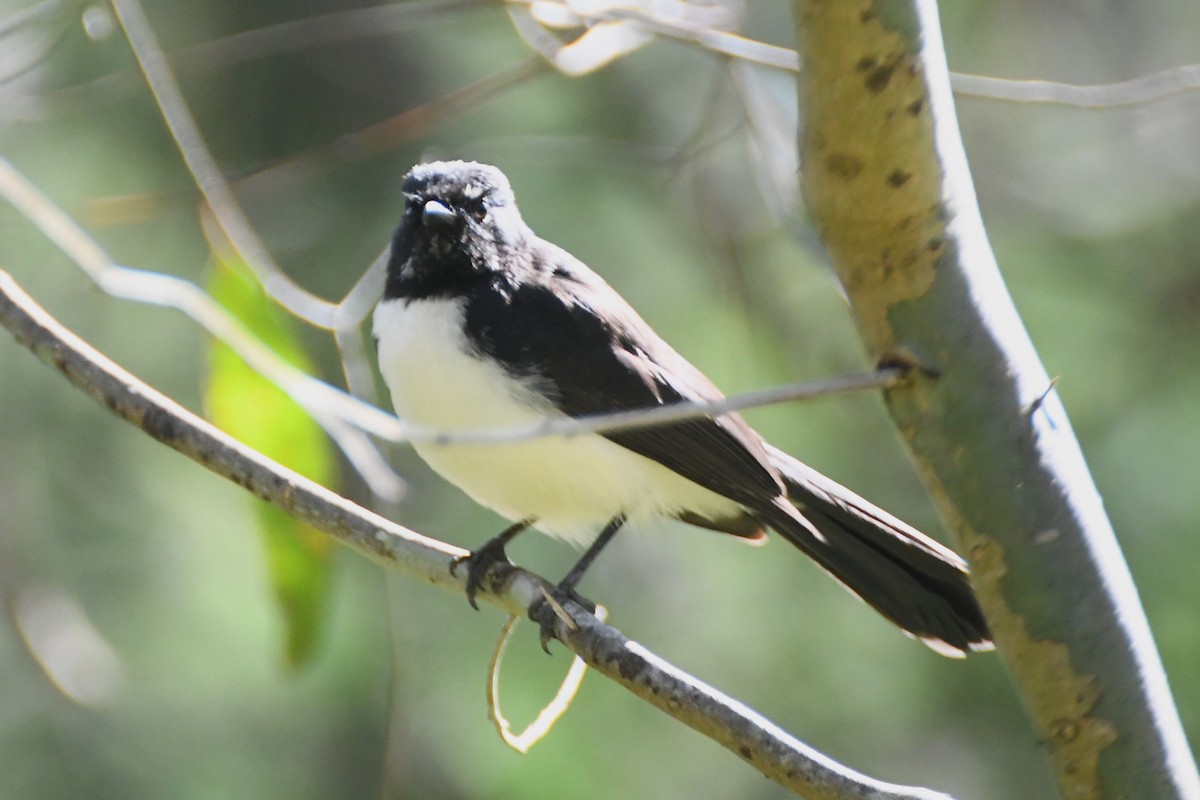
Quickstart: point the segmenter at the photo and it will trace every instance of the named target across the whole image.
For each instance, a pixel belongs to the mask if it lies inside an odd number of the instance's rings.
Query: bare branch
[[[287,192],[275,183],[286,179],[293,181],[338,164],[356,161],[387,152],[428,133],[454,115],[477,108],[483,103],[540,75],[549,74],[551,68],[540,56],[534,55],[489,73],[478,79],[361,129],[340,135],[336,139],[293,153],[252,171],[231,175],[230,180],[234,187],[244,192],[253,190]],[[120,198],[105,198],[97,203],[104,217],[110,219],[132,208],[134,214],[145,214],[150,209],[159,210],[167,199],[192,197],[191,191],[138,193]],[[344,319],[344,311],[339,308],[333,310],[334,328]]]
[[[336,306],[316,296],[292,281],[276,262],[247,219],[233,192],[208,148],[138,0],[113,0],[112,5],[162,115],[187,167],[225,234],[259,280],[267,294],[295,315],[318,327],[330,329]]]
[[[53,49],[63,41],[72,24],[64,4],[51,2],[36,5],[0,21],[0,41],[26,27],[38,26],[35,30],[24,31],[27,35],[20,37],[14,36],[4,47],[4,57],[0,62],[3,71],[0,75],[0,86],[16,81],[43,63]]]
[[[275,54],[343,42],[358,38],[390,35],[443,16],[493,4],[492,0],[421,0],[324,14],[233,34],[172,52],[169,60],[180,70],[215,69]],[[1182,94],[1200,91],[1200,64],[1187,64],[1120,82],[1087,85],[1044,80],[1011,79],[951,72],[951,84],[956,95],[1005,102],[1051,105],[1097,110],[1123,108],[1151,103]],[[634,23],[649,33],[687,43],[728,58],[792,72],[800,71],[800,59],[795,50],[751,39],[731,31],[685,23],[673,17],[634,8],[607,8],[586,18],[591,25],[608,20]],[[52,93],[51,97],[63,110],[83,108],[88,98],[131,84],[129,71],[121,71]],[[552,36],[528,14],[513,20],[524,39],[550,64],[564,43]],[[62,0],[47,0],[0,21],[0,33],[30,22],[55,18],[70,5]],[[505,0],[510,7],[529,7],[535,0]],[[542,6],[560,5],[540,0]],[[569,14],[583,22],[574,9]]]
[[[494,5],[494,0],[412,0],[405,2],[321,14],[245,31],[190,47],[172,54],[171,59],[178,69],[224,68],[253,59],[367,38],[388,36],[462,11]]]
[[[1005,102],[1054,105],[1091,109],[1121,108],[1151,103],[1181,94],[1200,91],[1200,64],[1191,64],[1168,69],[1129,80],[1106,84],[1084,85],[1042,80],[1016,80],[962,73],[951,73],[951,84],[955,94]],[[729,58],[793,72],[801,70],[801,56],[794,50],[747,38],[735,33],[695,24],[676,15],[658,14],[651,8],[611,8],[601,4],[590,14],[571,8],[580,26],[590,27],[610,21],[633,23],[649,33],[681,41]],[[547,33],[537,34],[527,22],[521,21],[520,32],[527,42],[554,64],[557,54],[565,45]],[[506,0],[510,6],[531,6],[534,0]]]
[[[238,178],[239,185],[246,186],[253,182],[270,181],[284,174],[321,165],[360,159],[390,151],[404,143],[425,134],[454,114],[477,107],[486,100],[549,71],[547,64],[539,56],[530,56],[420,105],[405,110],[391,117],[356,131],[339,136],[336,140],[293,154],[258,171]]]
[[[1042,80],[1014,80],[962,73],[956,73],[951,76],[951,85],[957,95],[1028,104],[1050,104],[1092,109],[1121,108],[1147,104],[1181,94],[1200,91],[1200,64],[1192,64],[1169,69],[1121,82],[1093,85],[1078,85]]]
[[[31,184],[4,158],[0,156],[0,194],[34,225],[104,291],[114,297],[177,309],[230,347],[255,370],[282,389],[337,440],[338,427],[346,423],[385,439],[403,439],[403,427],[395,417],[306,374],[280,358],[196,285],[176,276],[119,266],[75,221]],[[362,304],[361,296],[352,291],[353,303]]]
[[[604,432],[654,426],[701,416],[719,416],[736,411],[794,401],[893,386],[907,375],[907,369],[898,367],[885,367],[871,373],[857,373],[811,382],[789,384],[784,386],[738,394],[713,402],[679,402],[650,408],[580,417],[563,417],[520,426],[443,431],[410,427],[408,441],[429,441],[439,444],[500,444],[552,436],[571,437],[586,433]]]
[[[408,0],[404,2],[316,15],[244,31],[179,49],[167,55],[177,73],[191,73],[221,69],[257,59],[360,39],[388,36],[441,18],[473,9],[494,6],[494,0]],[[41,99],[50,101],[59,113],[76,113],[88,109],[97,97],[111,101],[114,94],[124,95],[143,84],[137,69],[123,69],[74,85],[51,91]],[[43,0],[61,5],[65,0]]]
[[[4,37],[25,26],[38,23],[47,23],[60,19],[74,6],[83,5],[79,0],[42,0],[26,8],[17,11],[0,20],[0,37]]]
[[[576,655],[554,697],[520,733],[513,733],[511,724],[502,711],[500,696],[501,690],[500,676],[503,656],[519,618],[511,615],[503,624],[488,667],[487,683],[488,687],[487,696],[488,716],[503,742],[516,751],[525,753],[544,738],[567,710],[577,694],[587,670],[587,662]],[[601,622],[606,622],[607,608],[597,605],[595,616]],[[547,594],[547,600],[553,599]]]
[[[453,573],[450,565],[466,551],[407,529],[366,510],[291,471],[237,442],[120,368],[63,327],[26,295],[7,273],[0,271],[0,321],[20,343],[100,404],[164,444],[329,535],[351,549],[391,569],[465,595],[465,570]],[[570,629],[559,621],[557,636],[589,665],[664,712],[726,747],[772,780],[809,800],[950,800],[946,795],[924,789],[900,786],[870,779],[816,752],[748,708],[666,662],[571,602],[568,607],[577,624]],[[518,568],[500,569],[477,596],[513,615],[522,615],[550,584]]]

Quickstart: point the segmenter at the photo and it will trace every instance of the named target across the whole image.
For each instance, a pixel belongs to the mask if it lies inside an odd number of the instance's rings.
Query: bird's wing
[[[714,400],[722,396],[713,384],[658,336],[617,293],[571,255],[542,242],[539,268],[500,291],[480,292],[466,306],[466,329],[477,333],[473,340],[512,375],[535,382],[561,412],[573,417],[652,407],[687,400]],[[605,432],[605,438],[657,462],[710,490],[754,509],[782,494],[782,485],[759,436],[738,416],[733,413],[717,419],[703,417],[655,426]]]

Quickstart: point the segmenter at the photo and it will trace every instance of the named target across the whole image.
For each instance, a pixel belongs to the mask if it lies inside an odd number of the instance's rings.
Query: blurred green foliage
[[[549,739],[524,757],[505,750],[484,718],[484,670],[500,621],[497,615],[347,556],[338,560],[328,630],[308,671],[282,670],[277,645],[285,625],[273,601],[252,498],[111,418],[17,347],[0,341],[0,589],[9,612],[0,625],[0,798],[352,798],[706,797],[783,798],[783,792],[727,753],[596,677]],[[757,189],[755,149],[723,62],[680,43],[660,42],[590,77],[538,77],[367,159],[342,137],[527,57],[501,11],[486,7],[404,31],[180,69],[183,89],[256,227],[297,282],[330,299],[342,296],[386,243],[399,209],[398,179],[414,162],[439,155],[493,161],[508,171],[530,224],[601,271],[663,334],[729,392],[861,368],[863,359],[846,309],[800,216],[777,217]],[[1009,287],[1069,410],[1137,580],[1190,736],[1200,735],[1200,635],[1190,574],[1200,553],[1200,402],[1200,160],[1195,135],[1200,98],[1188,95],[1142,108],[1089,112],[960,98],[958,110],[985,218]],[[718,536],[675,527],[660,535],[620,538],[582,588],[612,609],[612,622],[651,649],[750,705],[810,744],[873,776],[938,788],[964,800],[1050,797],[1047,772],[997,657],[948,662],[901,636],[783,545],[752,549]],[[69,3],[42,56],[0,84],[0,151],[92,230],[119,262],[203,281],[209,253],[197,219],[197,196],[118,32],[90,39]],[[1168,2],[1122,6],[1074,1],[1047,7],[961,2],[942,9],[951,68],[990,75],[1100,83],[1196,60],[1200,5]],[[134,373],[194,409],[201,405],[206,337],[176,313],[106,298],[8,207],[0,207],[0,264],[64,322]],[[939,526],[876,398],[865,396],[753,412],[751,421],[776,443],[928,531]],[[25,643],[20,600],[32,586],[64,590],[120,659],[119,682],[82,706],[57,691]],[[349,4],[162,0],[146,9],[170,52],[236,33]],[[432,475],[407,449],[393,448],[411,490],[396,519],[469,548],[503,524]],[[504,689],[509,717],[524,719],[549,695],[566,658],[546,659],[526,630],[509,650]],[[790,46],[791,21],[785,3],[748,3],[747,35]],[[513,548],[516,560],[551,577],[563,573],[575,553],[533,536]],[[339,367],[324,333],[299,332],[316,372],[338,382]],[[41,29],[14,31],[0,41],[0,76],[41,40]],[[340,140],[334,155],[259,174],[277,161]],[[788,80],[754,71],[754,85],[787,104]],[[0,16],[20,10],[27,0],[0,0]]]
[[[217,427],[266,456],[312,480],[336,490],[336,464],[332,447],[322,430],[287,394],[252,370],[231,348],[216,340],[210,345],[208,372],[204,395],[205,414]],[[312,658],[324,625],[335,541],[263,500],[254,504],[271,582],[286,626],[285,659],[290,666],[300,666]],[[313,366],[296,341],[294,320],[271,301],[247,267],[238,261],[218,257],[212,268],[207,290],[260,341],[296,368],[311,372]]]

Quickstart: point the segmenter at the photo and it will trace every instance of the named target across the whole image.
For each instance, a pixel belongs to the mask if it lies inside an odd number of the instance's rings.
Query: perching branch
[[[0,271],[0,322],[24,346],[100,404],[154,438],[385,567],[464,594],[465,570],[452,575],[451,564],[466,551],[407,529],[362,508],[244,446],[132,376],[62,326],[34,302],[7,273]],[[570,603],[578,628],[558,622],[556,636],[593,668],[666,713],[726,747],[775,782],[810,800],[951,800],[947,795],[924,789],[884,783],[860,774],[809,748],[761,716],[668,663]],[[498,571],[477,596],[513,615],[523,615],[551,584],[517,567]]]
[[[1020,688],[1039,740],[1045,743],[1063,798],[1200,798],[1197,772],[1137,592],[1063,409],[1006,292],[983,228],[958,130],[934,0],[875,5],[799,0],[794,3],[800,53],[806,66],[800,77],[802,188],[809,210],[850,299],[861,335],[874,358],[900,354],[934,368],[940,377],[919,377],[885,393],[890,410],[944,519],[971,563],[972,575],[1000,651]]]

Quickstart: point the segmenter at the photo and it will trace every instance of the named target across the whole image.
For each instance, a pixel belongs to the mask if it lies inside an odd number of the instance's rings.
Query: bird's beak
[[[453,210],[438,200],[430,200],[425,203],[422,214],[423,223],[428,227],[435,228],[445,228],[453,225],[457,217]]]

